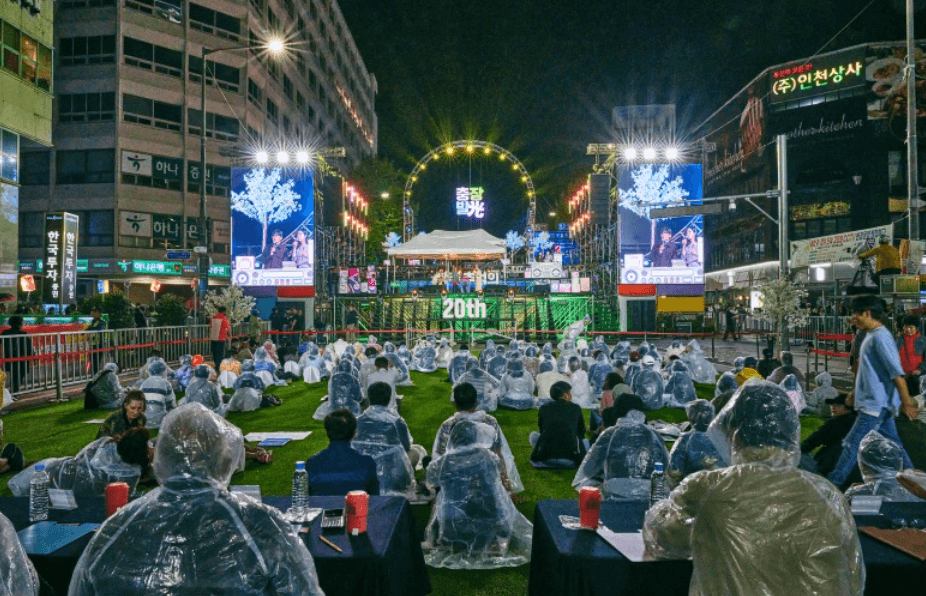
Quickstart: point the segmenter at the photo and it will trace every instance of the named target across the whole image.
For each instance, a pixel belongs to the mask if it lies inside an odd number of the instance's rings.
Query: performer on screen
[[[310,268],[312,260],[311,246],[307,239],[307,235],[304,229],[301,228],[296,231],[295,238],[292,249],[292,259],[295,263],[296,268],[305,269]]]
[[[698,267],[701,265],[698,253],[697,233],[693,227],[689,227],[684,230],[683,235],[681,255],[686,267]]]
[[[283,240],[283,235],[281,230],[277,229],[272,232],[271,243],[267,245],[260,256],[260,260],[264,269],[283,269],[283,261],[288,257],[288,250]]]
[[[678,258],[678,250],[674,241],[672,241],[672,230],[668,227],[664,227],[661,231],[661,241],[654,245],[651,251],[647,256],[651,263],[651,267],[672,267],[672,260]]]

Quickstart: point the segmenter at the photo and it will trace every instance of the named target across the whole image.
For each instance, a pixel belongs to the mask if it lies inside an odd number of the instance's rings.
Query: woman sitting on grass
[[[117,438],[133,428],[145,427],[146,423],[145,411],[146,407],[146,401],[145,394],[136,388],[128,391],[120,409],[109,416],[101,426],[97,435],[97,439],[104,437]]]

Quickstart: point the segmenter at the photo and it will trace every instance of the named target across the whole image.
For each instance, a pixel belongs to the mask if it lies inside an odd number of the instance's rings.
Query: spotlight
[[[674,147],[669,147],[671,148],[666,149],[666,158],[669,160],[673,160],[677,159],[679,154],[678,149]]]
[[[282,52],[285,47],[284,43],[281,39],[277,38],[270,41],[269,42],[266,47],[270,52],[274,53],[278,53]]]
[[[735,200],[731,199],[729,202],[728,206],[728,210],[731,211],[735,211],[737,207],[736,204]]]
[[[483,151],[485,155],[490,155],[492,151],[491,147],[486,146]]]
[[[629,147],[624,149],[624,157],[629,160],[633,160],[637,157],[637,153],[635,149],[633,147]]]
[[[255,159],[258,163],[263,164],[267,163],[269,160],[269,156],[268,152],[264,151],[258,151],[255,155]]]
[[[390,197],[390,193],[388,192],[382,192],[380,196],[381,196],[382,199],[389,199]]]
[[[298,163],[303,164],[308,164],[310,160],[309,153],[305,151],[298,151],[296,154],[296,159]]]
[[[290,157],[289,153],[286,151],[279,151],[276,155],[276,161],[281,164],[289,163]]]
[[[474,153],[475,149],[474,145],[467,145],[466,147],[466,151],[469,155],[470,154]]]
[[[651,148],[647,148],[645,149],[644,150],[643,155],[646,160],[651,160],[655,159],[656,153],[655,149]]]

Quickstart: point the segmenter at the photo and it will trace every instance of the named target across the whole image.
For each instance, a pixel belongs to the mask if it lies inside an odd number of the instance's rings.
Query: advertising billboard
[[[231,210],[232,262],[232,283],[243,286],[312,286],[314,278],[315,248],[314,233],[314,188],[312,172],[307,169],[260,168],[234,168],[232,172]]]
[[[18,269],[19,224],[18,220],[19,210],[19,199],[18,195],[19,187],[13,185],[0,182],[0,291],[6,292],[15,295]]]
[[[46,293],[50,302],[60,305],[76,303],[77,259],[77,251],[79,227],[79,219],[77,215],[65,212],[46,213],[45,224],[45,259]]]
[[[620,177],[620,248],[622,263],[621,284],[680,284],[695,285],[704,283],[704,258],[703,215],[650,219],[652,209],[674,206],[698,205],[702,198],[702,167],[698,165],[647,164],[627,168]]]

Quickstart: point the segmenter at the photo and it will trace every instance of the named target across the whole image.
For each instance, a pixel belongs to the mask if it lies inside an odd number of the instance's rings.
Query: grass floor
[[[291,474],[296,460],[304,460],[327,445],[322,423],[311,418],[327,390],[326,383],[308,385],[298,382],[288,387],[275,388],[273,392],[283,400],[283,406],[246,413],[231,413],[227,418],[246,434],[255,431],[313,431],[309,438],[274,449],[274,462],[268,466],[249,462],[246,469],[233,477],[232,484],[259,484],[264,495],[288,495],[291,488]],[[109,413],[101,410],[83,410],[80,400],[4,416],[5,441],[19,443],[29,460],[74,455],[95,438],[98,427],[83,421],[103,418]],[[511,447],[526,490],[518,509],[531,521],[536,502],[545,499],[574,499],[577,495],[570,485],[575,472],[570,470],[537,470],[528,463],[531,450],[528,440],[529,433],[536,429],[537,411],[516,412],[499,410],[495,413]],[[430,451],[439,425],[455,411],[450,400],[450,385],[444,381],[447,372],[441,371],[431,374],[411,373],[415,386],[398,388],[403,397],[402,411],[415,441]],[[429,569],[434,593],[443,596],[522,596],[527,592],[528,566],[518,568],[487,571],[456,571]],[[667,408],[649,413],[648,418],[676,422],[685,420],[684,410]],[[820,419],[805,416],[801,433],[804,438],[823,423]],[[413,509],[422,530],[429,512],[424,506]],[[6,484],[11,474],[0,475],[0,496],[12,496]],[[699,397],[713,398],[713,386],[697,386]]]

